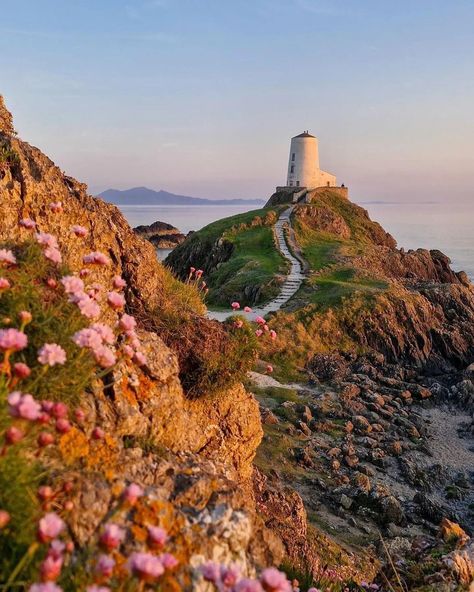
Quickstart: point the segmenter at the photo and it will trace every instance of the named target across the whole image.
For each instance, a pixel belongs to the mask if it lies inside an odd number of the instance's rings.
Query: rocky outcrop
[[[157,221],[149,225],[142,225],[138,226],[133,229],[136,234],[150,241],[156,248],[163,249],[171,249],[184,242],[186,237],[176,228],[171,225],[164,222]]]
[[[10,135],[14,134],[13,117],[9,111],[6,107],[3,96],[0,94],[0,132],[5,134]]]

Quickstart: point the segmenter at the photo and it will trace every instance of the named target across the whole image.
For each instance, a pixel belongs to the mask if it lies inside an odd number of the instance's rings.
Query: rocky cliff
[[[134,227],[134,232],[138,235],[150,241],[156,248],[165,249],[171,249],[182,243],[186,237],[178,229],[167,223],[159,221],[157,221],[149,225],[141,225],[135,228]]]

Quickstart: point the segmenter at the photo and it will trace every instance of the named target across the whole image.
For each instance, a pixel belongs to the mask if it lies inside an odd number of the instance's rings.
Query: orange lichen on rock
[[[89,441],[85,434],[75,427],[72,427],[70,431],[63,435],[61,437],[59,441],[59,450],[65,463],[68,465],[72,465],[80,459],[88,457],[90,448]]]

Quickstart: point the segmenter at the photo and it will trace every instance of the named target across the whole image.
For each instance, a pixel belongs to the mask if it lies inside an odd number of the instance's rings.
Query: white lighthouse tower
[[[313,189],[326,186],[335,187],[337,183],[335,176],[320,169],[319,160],[318,139],[306,131],[291,139],[289,161],[288,166],[287,187],[299,187],[309,189]]]

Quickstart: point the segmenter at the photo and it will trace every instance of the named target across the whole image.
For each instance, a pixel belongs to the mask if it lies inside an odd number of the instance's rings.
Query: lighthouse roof
[[[311,135],[308,131],[304,131],[304,132],[294,137],[295,138],[315,138],[315,136]]]

